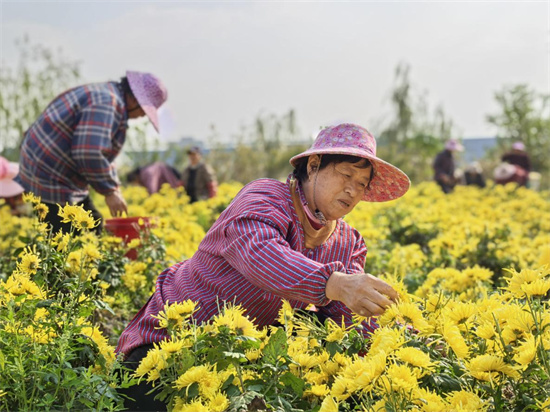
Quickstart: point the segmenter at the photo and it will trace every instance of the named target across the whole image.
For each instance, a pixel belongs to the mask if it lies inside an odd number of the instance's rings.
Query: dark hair
[[[124,77],[122,77],[119,83],[120,85],[120,87],[124,94],[127,95],[134,97],[133,91],[132,91],[127,78],[125,75]]]
[[[127,183],[131,183],[139,179],[139,175],[141,170],[141,167],[137,167],[126,175],[126,179]]]
[[[326,154],[321,156],[321,163],[319,167],[319,171],[331,164],[339,164],[344,162],[353,163],[353,164],[358,163],[364,160],[365,164],[360,167],[365,169],[372,165],[368,186],[367,184],[367,189],[370,189],[370,184],[375,175],[374,167],[368,159],[352,155],[334,154]],[[292,174],[301,182],[302,182],[308,178],[307,166],[309,157],[305,157],[297,160],[297,164]]]

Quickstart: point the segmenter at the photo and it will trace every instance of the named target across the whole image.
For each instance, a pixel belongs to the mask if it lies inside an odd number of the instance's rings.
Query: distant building
[[[475,161],[478,161],[484,158],[488,150],[489,150],[497,146],[497,141],[496,137],[478,137],[476,138],[465,138],[461,141],[464,147],[464,151],[461,155],[461,159],[463,163],[468,164]]]

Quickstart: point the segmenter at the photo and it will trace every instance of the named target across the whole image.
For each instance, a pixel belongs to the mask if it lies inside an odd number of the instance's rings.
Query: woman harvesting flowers
[[[319,316],[333,318],[338,324],[343,319],[348,326],[353,324],[352,312],[367,317],[381,315],[389,305],[398,299],[397,292],[385,282],[363,271],[367,250],[360,233],[342,219],[361,201],[381,202],[399,198],[409,189],[410,181],[401,170],[376,157],[376,140],[366,129],[354,124],[341,124],[321,131],[310,149],[289,159],[294,170],[285,183],[269,179],[259,179],[245,186],[208,232],[194,256],[167,269],[159,275],[155,292],[123,332],[118,343],[117,352],[124,354],[127,362],[136,365],[156,343],[169,339],[166,330],[159,327],[159,314],[168,303],[190,300],[197,303],[197,309],[193,316],[197,322],[205,322],[218,313],[224,301],[240,305],[257,326],[276,324],[282,298],[288,300],[294,308],[303,309],[312,303],[319,309]],[[365,333],[369,334],[378,326],[372,321],[363,323]],[[141,401],[133,407],[152,408]]]

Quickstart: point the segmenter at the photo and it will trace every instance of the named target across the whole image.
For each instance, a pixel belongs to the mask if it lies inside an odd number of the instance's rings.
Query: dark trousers
[[[118,390],[119,393],[127,397],[124,402],[124,406],[130,411],[166,411],[167,407],[165,403],[154,399],[156,392],[148,395],[146,394],[153,389],[153,385],[150,383],[143,380],[140,384],[132,386],[128,388]],[[144,358],[149,350],[153,348],[153,344],[147,344],[136,348],[132,351],[123,363],[125,367],[133,371],[135,371],[139,365],[140,361]]]
[[[69,233],[71,229],[71,223],[63,223],[62,219],[59,215],[60,206],[56,204],[47,203],[43,202],[48,208],[48,212],[44,220],[51,225],[54,234],[61,230],[66,233]],[[75,204],[81,206],[86,210],[90,212],[95,221],[99,219],[99,225],[92,230],[99,235],[103,230],[103,217],[101,213],[97,210],[91,198],[88,196],[82,201]]]

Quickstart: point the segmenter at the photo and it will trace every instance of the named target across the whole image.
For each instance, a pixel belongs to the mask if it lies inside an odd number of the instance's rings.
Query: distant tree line
[[[59,51],[55,52],[40,44],[33,44],[26,38],[16,44],[19,52],[19,60],[15,68],[3,65],[0,71],[0,155],[13,160],[18,160],[20,142],[25,131],[55,96],[81,82],[81,63],[68,59]],[[406,172],[413,182],[432,179],[431,163],[436,153],[442,149],[447,138],[461,138],[457,127],[440,106],[430,111],[425,94],[414,88],[410,79],[410,67],[402,62],[396,67],[394,84],[390,94],[392,114],[377,125],[378,154]],[[231,181],[248,182],[259,177],[284,179],[291,170],[288,160],[291,156],[304,150],[312,142],[298,130],[295,110],[290,110],[282,115],[259,113],[249,125],[244,125],[232,138],[233,150],[227,150],[214,125],[208,138],[210,150],[206,160],[214,167],[220,182]],[[504,87],[494,95],[499,108],[497,112],[486,116],[487,121],[496,127],[500,153],[509,148],[514,141],[522,140],[532,157],[533,169],[547,177],[550,170],[550,118],[549,95],[537,92],[525,84]],[[150,153],[135,160],[131,167],[140,166],[151,161],[165,160],[167,154],[158,150],[159,142],[147,136],[145,123],[139,123],[128,134],[125,150]],[[168,151],[175,166],[183,168],[186,163],[186,148],[171,144]],[[543,179],[542,187],[548,187],[549,182]]]

